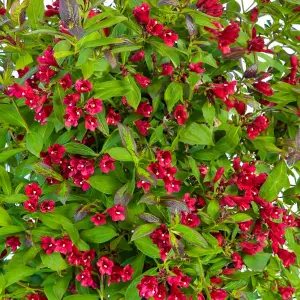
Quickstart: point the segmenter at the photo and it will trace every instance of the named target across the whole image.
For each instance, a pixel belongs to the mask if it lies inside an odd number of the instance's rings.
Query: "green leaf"
[[[117,180],[113,177],[111,177],[108,175],[94,175],[96,176],[92,176],[88,181],[92,187],[101,192],[107,194],[114,194],[121,188],[122,184],[121,182]]]
[[[115,231],[115,230],[110,227],[105,225],[100,225],[102,226],[95,227],[91,229],[85,230],[82,231],[80,235],[84,241],[92,243],[102,243],[106,242],[110,240],[116,236],[118,236],[118,235]]]
[[[41,175],[39,176],[47,177],[59,180],[59,181],[63,181],[63,177],[52,169],[51,167],[43,163],[36,163],[33,165],[33,169],[37,174]]]
[[[86,48],[92,48],[109,45],[116,44],[124,43],[124,40],[119,38],[105,37],[97,39],[96,39],[82,44],[81,47]]]
[[[43,264],[48,268],[55,271],[61,271],[67,268],[68,266],[64,259],[62,257],[60,253],[56,252],[49,255],[43,252],[40,253],[40,254]]]
[[[123,22],[123,21],[127,20],[127,18],[123,16],[113,16],[104,19],[96,23],[95,22],[91,22],[92,25],[88,27],[86,27],[86,33],[83,38],[93,32],[103,28],[107,28],[119,23]],[[94,17],[90,20],[93,21]]]
[[[240,127],[230,126],[228,131],[225,136],[220,139],[215,145],[215,149],[220,153],[222,154],[227,152],[233,149],[239,144],[240,138],[240,134],[241,130]]]
[[[42,151],[43,145],[43,141],[42,137],[38,133],[31,131],[26,134],[26,148],[33,154],[38,157],[40,157],[40,152]]]
[[[215,107],[208,101],[206,101],[202,108],[202,112],[205,120],[210,126],[212,126],[214,121],[215,115]]]
[[[83,294],[85,295],[71,295],[63,298],[63,300],[99,300],[99,296],[97,295],[87,294]]]
[[[64,145],[65,148],[67,153],[74,154],[78,154],[86,156],[97,156],[97,154],[90,148],[82,144],[73,142],[71,142]]]
[[[126,99],[129,105],[133,107],[136,110],[141,100],[141,93],[140,89],[137,85],[136,82],[132,76],[126,76],[124,80],[125,80],[131,85],[132,89],[126,93]]]
[[[188,157],[189,165],[191,168],[193,176],[194,175],[198,182],[200,182],[200,172],[197,166],[197,164],[193,157],[189,156]]]
[[[27,9],[26,10],[26,14],[28,18],[28,20],[33,29],[37,29],[39,26],[39,21],[43,19],[44,11],[44,1],[42,0],[29,0],[29,4]]]
[[[175,81],[170,83],[165,91],[164,96],[164,98],[167,104],[168,111],[171,112],[175,104],[179,101],[183,101],[183,89],[181,84]]]
[[[63,116],[65,113],[65,105],[63,105],[63,99],[65,95],[65,94],[60,84],[57,84],[55,88],[54,94],[53,97],[53,105],[54,113],[56,118],[59,123],[64,125],[64,120]]]
[[[23,69],[28,65],[33,62],[32,56],[28,53],[26,52],[20,55],[18,61],[17,59],[15,68],[18,69]]]
[[[207,242],[206,241],[201,235],[200,233],[196,231],[196,230],[184,225],[178,224],[173,228],[175,234],[179,235],[180,236],[187,241],[195,245],[203,248],[207,248],[208,246]]]
[[[245,255],[243,256],[243,260],[247,266],[248,267],[254,271],[263,271],[267,264],[268,264],[271,254],[267,253],[258,253],[254,255]]]
[[[127,149],[130,153],[134,162],[137,163],[137,159],[136,155],[137,153],[137,149],[132,130],[128,127],[120,123],[119,122],[118,127],[119,131],[122,142],[122,143]]]
[[[255,148],[259,150],[263,150],[268,152],[272,152],[279,153],[283,151],[283,150],[274,145],[275,139],[274,137],[264,136],[258,136],[260,137],[256,137],[253,141],[252,139],[251,141]]]
[[[11,181],[9,175],[9,174],[5,169],[4,167],[0,166],[0,185],[5,195],[10,196],[12,192]]]
[[[131,241],[133,241],[141,238],[150,234],[156,229],[159,227],[159,224],[155,223],[150,223],[152,224],[144,224],[140,226],[135,229],[133,234],[131,238]]]
[[[64,277],[57,276],[55,282],[53,286],[53,289],[54,293],[58,300],[62,299],[68,288],[70,281],[72,278],[72,272],[68,272]],[[68,271],[71,271],[71,269],[68,269]]]
[[[175,67],[179,66],[180,62],[180,58],[178,53],[179,53],[174,47],[172,48],[167,47],[164,43],[157,42],[155,41],[151,41],[151,43],[154,47],[157,52],[163,57],[167,57],[171,60]]]
[[[95,84],[94,87],[95,94],[94,96],[95,98],[108,99],[113,97],[122,96],[126,95],[128,92],[132,91],[133,88],[130,83],[125,81],[126,80],[110,80],[112,81],[100,82]]]
[[[18,148],[14,149],[6,150],[0,153],[0,162],[8,161],[7,160],[8,158],[26,150],[25,148]]]
[[[3,236],[12,234],[22,232],[24,231],[24,228],[20,226],[6,226],[1,228],[0,229],[0,236]]]
[[[10,203],[22,203],[28,199],[29,198],[25,195],[19,194],[13,194],[11,195],[6,197],[1,195],[1,202]]]
[[[243,222],[247,221],[252,220],[252,217],[250,215],[243,213],[238,213],[234,215],[232,215],[228,217],[231,222],[231,220],[235,223]]]
[[[287,188],[291,186],[290,185],[287,173],[287,168],[285,163],[282,159],[275,167],[272,171],[268,176],[265,182],[262,186],[259,193],[259,196],[264,199],[268,201],[271,201],[277,198],[278,194],[282,191],[283,188]]]
[[[159,248],[154,244],[153,243],[149,236],[146,236],[134,241],[135,246],[137,247],[139,251],[140,251],[147,256],[153,258],[160,258],[159,252]]]
[[[2,207],[0,207],[0,226],[7,226],[13,224],[13,222],[7,211]]]
[[[188,8],[186,8],[181,11],[182,13],[186,13],[190,14],[193,18],[195,23],[201,26],[203,26],[211,28],[216,28],[214,24],[212,24],[211,19],[213,17],[206,15],[206,14],[199,11]]]
[[[22,265],[21,266],[9,268],[7,272],[4,276],[5,282],[6,280],[6,284],[5,286],[7,287],[11,285],[32,275],[36,272],[36,270],[32,268]]]
[[[0,104],[0,108],[1,122],[4,122],[8,124],[13,125],[20,126],[26,128],[26,125],[16,109],[13,105],[7,104]]]
[[[220,209],[219,201],[216,199],[214,199],[210,201],[207,208],[207,212],[210,217],[214,220],[216,220],[219,214],[219,207]]]
[[[212,133],[206,125],[196,123],[192,123],[185,128],[180,132],[180,141],[187,144],[193,145],[197,144],[198,145],[214,145],[213,141],[212,140]]]
[[[107,150],[106,151],[110,156],[116,160],[123,161],[132,161],[132,157],[128,150],[122,147],[114,147]]]

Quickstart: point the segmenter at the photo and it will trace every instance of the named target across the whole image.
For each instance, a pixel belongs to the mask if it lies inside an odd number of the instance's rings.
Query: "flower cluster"
[[[173,47],[175,42],[178,40],[178,36],[173,30],[166,28],[155,19],[151,19],[150,16],[150,8],[148,4],[144,3],[141,4],[141,5],[134,8],[133,13],[134,16],[137,23],[141,24],[146,30],[151,35],[160,37],[165,43],[168,47]]]
[[[42,190],[37,183],[34,183],[26,185],[25,189],[25,193],[28,198],[29,199],[24,202],[24,209],[32,213],[36,211],[38,207],[39,196],[40,197],[42,193]],[[40,203],[40,211],[44,213],[52,211],[55,209],[55,201],[51,200],[45,200]]]
[[[260,132],[264,131],[268,128],[269,124],[269,121],[267,117],[263,116],[257,116],[259,117],[255,118],[251,124],[247,126],[247,131],[249,139],[254,139],[258,136]]]
[[[165,186],[166,191],[170,194],[175,192],[179,192],[182,181],[175,178],[176,172],[177,172],[177,168],[171,166],[172,160],[172,156],[170,152],[166,150],[158,150],[156,153],[156,158],[157,162],[154,162],[150,164],[147,168],[147,170],[154,174],[154,176],[158,179],[163,179]]]
[[[117,204],[112,207],[107,209],[106,211],[107,213],[111,218],[114,222],[121,221],[125,220],[125,214],[124,216],[125,208],[121,204]],[[97,212],[96,214],[91,217],[91,222],[93,222],[95,226],[99,226],[105,224],[107,215],[106,215],[104,211],[103,213]]]

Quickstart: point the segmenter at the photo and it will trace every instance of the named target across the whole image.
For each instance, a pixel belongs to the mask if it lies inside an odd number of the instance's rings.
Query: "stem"
[[[23,117],[21,113],[17,104],[13,98],[11,98],[12,101],[19,115],[22,120],[24,126],[27,132],[30,132],[30,130],[26,121]]]
[[[204,271],[203,268],[202,263],[199,257],[198,258],[198,262],[200,270],[200,279],[204,288],[204,290],[206,294],[208,300],[212,300],[211,297],[206,280],[204,275]]]
[[[104,292],[104,277],[102,273],[101,276],[100,285],[101,295],[100,296],[101,300],[105,299],[103,298]]]

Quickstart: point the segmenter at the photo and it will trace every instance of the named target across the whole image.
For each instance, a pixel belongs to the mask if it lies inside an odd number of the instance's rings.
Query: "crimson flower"
[[[255,22],[259,19],[258,18],[259,12],[258,7],[253,8],[250,12],[250,21],[254,23]]]
[[[199,62],[195,64],[191,63],[189,63],[189,67],[192,73],[193,72],[194,72],[199,74],[205,72],[205,70],[206,69],[202,68],[203,62]]]
[[[155,19],[150,19],[146,27],[147,32],[153,35],[154,36],[160,36],[161,32],[162,34],[163,28],[164,26],[161,24]]]
[[[37,71],[36,76],[41,82],[46,83],[50,83],[50,79],[55,75],[56,75],[56,71],[55,71],[51,69],[46,65],[38,65],[38,73]]]
[[[178,36],[173,30],[169,29],[164,29],[159,36],[164,40],[165,44],[169,47],[173,47],[175,43],[178,39]]]
[[[144,59],[145,55],[145,52],[143,50],[139,50],[141,51],[138,51],[129,58],[129,60],[133,62],[137,62]]]
[[[148,78],[140,74],[135,74],[134,77],[137,83],[143,88],[145,88],[149,86],[151,82],[152,81]]]
[[[138,283],[137,288],[139,291],[139,295],[140,297],[148,299],[154,296],[158,291],[158,282],[156,277],[154,276],[145,275],[141,280],[139,284]]]
[[[150,18],[150,8],[148,4],[144,3],[141,4],[141,5],[134,8],[133,10],[133,14],[135,19],[137,23],[147,24]]]
[[[175,119],[176,119],[177,123],[181,125],[185,124],[186,121],[188,117],[188,114],[185,107],[183,107],[185,106],[180,104],[176,106],[173,114]]]
[[[63,237],[65,238],[56,241],[56,246],[54,251],[56,252],[60,252],[61,254],[65,254],[65,255],[70,252],[72,252],[72,241],[69,240],[68,237]]]
[[[55,202],[52,200],[46,200],[40,203],[40,208],[41,212],[45,212],[43,213],[47,212],[52,211],[55,209]]]
[[[113,170],[115,170],[115,164],[114,166],[115,160],[108,154],[104,154],[102,158],[99,163],[99,166],[101,170],[103,173],[107,173]]]
[[[121,116],[117,113],[110,107],[108,109],[108,113],[106,117],[106,121],[108,125],[110,125],[117,126],[117,125],[121,120]]]
[[[41,246],[42,248],[45,252],[48,255],[52,254],[55,251],[56,247],[56,242],[54,238],[52,237],[46,236],[41,238]]]
[[[24,209],[32,213],[36,211],[38,206],[38,198],[34,197],[32,198],[30,198],[24,202]]]
[[[98,125],[99,127],[99,124],[97,120],[98,119],[90,115],[85,115],[85,128],[91,131],[95,131],[97,127]]]
[[[198,0],[196,7],[201,11],[206,14],[214,17],[218,17],[222,16],[223,12],[223,7],[219,0]]]
[[[106,217],[105,215],[98,212],[93,216],[91,217],[91,221],[96,225],[94,226],[99,226],[105,224],[106,222]]]
[[[141,115],[145,117],[149,118],[151,114],[153,111],[153,109],[151,105],[147,102],[141,102],[138,106],[136,112]]]
[[[136,186],[139,188],[143,188],[143,189],[145,192],[149,191],[149,190],[151,186],[151,184],[143,180],[140,180],[138,181]]]
[[[114,262],[107,257],[106,256],[102,256],[97,262],[96,264],[99,269],[99,273],[103,275],[108,274],[106,275],[111,275],[112,273],[112,269],[114,265]]]
[[[72,87],[72,79],[70,74],[69,73],[67,74],[59,80],[59,83],[63,89],[64,90],[66,90]]]
[[[134,122],[139,132],[144,136],[146,136],[150,127],[151,127],[150,123],[146,122],[148,121],[142,120],[138,120]]]
[[[278,290],[279,291],[281,295],[283,300],[288,300],[292,299],[292,295],[295,291],[296,290],[292,287],[279,287]]]
[[[169,76],[173,74],[174,70],[174,68],[172,64],[170,63],[165,63],[161,65],[162,69],[161,75],[165,75]]]
[[[75,83],[75,88],[77,92],[82,93],[88,92],[92,90],[92,83],[89,81],[85,79],[80,79],[82,80],[77,80]]]
[[[49,46],[44,52],[42,56],[40,56],[37,58],[37,62],[42,65],[58,67],[58,65],[55,58],[54,57],[53,47],[51,46]]]
[[[229,53],[231,52],[229,46],[235,42],[239,35],[240,27],[238,23],[234,21],[231,21],[229,25],[220,33],[219,33],[217,37],[218,41],[218,48],[225,54]]]
[[[226,291],[221,289],[217,289],[217,290],[212,291],[210,294],[212,300],[223,300],[227,297],[227,293]]]
[[[259,92],[265,95],[266,96],[272,96],[274,93],[273,89],[271,88],[270,83],[262,81],[257,81],[259,82],[253,83],[253,87]]]
[[[279,249],[277,253],[278,257],[283,261],[283,264],[285,268],[290,268],[288,267],[292,264],[295,264],[296,258],[296,254],[287,250],[283,249]]]
[[[164,150],[158,150],[156,153],[156,158],[159,164],[160,165],[164,167],[169,167],[172,162],[172,155],[170,151]]]
[[[77,280],[80,281],[82,286],[85,287],[89,287],[96,288],[96,285],[94,281],[93,282],[92,273],[92,269],[90,268],[86,268],[88,269],[81,270],[79,274],[76,277]]]
[[[134,270],[130,265],[126,265],[123,269],[121,275],[122,281],[125,282],[126,282],[132,279],[132,276],[134,272]]]
[[[76,106],[77,103],[80,99],[80,94],[69,94],[65,96],[63,100],[63,104],[70,106],[68,107],[72,107]]]
[[[29,184],[25,186],[25,194],[29,197],[37,197],[41,196],[42,192],[42,190],[37,183],[31,183],[33,184]]]
[[[234,252],[231,257],[234,263],[234,268],[237,269],[241,270],[243,265],[243,261],[241,256],[236,252]]]
[[[9,236],[11,237],[7,237],[5,241],[7,249],[8,248],[10,247],[12,252],[16,251],[19,246],[21,246],[21,243],[19,237],[13,236]]]
[[[51,146],[49,146],[48,151],[49,156],[54,164],[60,164],[61,162],[62,157],[63,159],[64,154],[66,151],[65,147],[59,144],[55,144]]]
[[[1,7],[0,10],[0,15],[5,15],[7,11],[6,10],[4,7]]]
[[[200,225],[200,220],[196,214],[194,213],[181,212],[181,217],[180,222],[184,225],[188,226],[188,227],[192,228],[196,227]]]
[[[107,212],[110,216],[114,222],[121,221],[125,220],[125,214],[124,216],[125,208],[119,203],[108,209],[107,208]]]

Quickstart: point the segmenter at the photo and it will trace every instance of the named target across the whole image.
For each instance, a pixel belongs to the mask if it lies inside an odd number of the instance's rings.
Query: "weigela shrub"
[[[11,1],[0,3],[0,58],[1,62],[0,93],[0,299],[55,300],[127,300],[150,299],[155,300],[300,299],[300,223],[299,210],[300,188],[300,105],[299,42],[300,0],[255,0],[252,5],[231,0],[153,0],[149,1],[117,0],[109,5],[97,0],[58,0],[48,4],[41,0]]]

